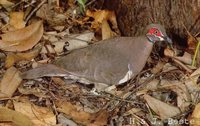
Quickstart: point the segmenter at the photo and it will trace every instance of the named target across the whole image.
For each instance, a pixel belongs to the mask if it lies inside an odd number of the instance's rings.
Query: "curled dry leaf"
[[[16,125],[21,126],[34,126],[32,122],[29,117],[19,112],[6,108],[2,107],[1,109],[0,107],[0,122],[12,122]]]
[[[1,5],[6,8],[10,7],[14,5],[15,4],[7,0],[0,0],[0,5]]]
[[[2,39],[1,41],[0,39],[0,49],[4,50],[5,51],[25,51],[32,48],[34,45],[38,43],[41,38],[43,34],[43,25],[42,21],[38,21],[22,29],[16,30],[17,31],[8,32],[4,34],[0,35]]]
[[[144,98],[150,107],[156,114],[160,116],[160,118],[164,120],[165,119],[169,119],[167,118],[173,117],[179,114],[180,114],[180,112],[179,108],[176,107],[163,102],[155,98],[148,95],[144,95]]]
[[[78,123],[83,124],[81,125],[96,126],[102,126],[107,125],[107,120],[109,115],[107,111],[103,111],[105,110],[95,113],[88,113],[82,110],[82,111],[77,108],[80,108],[80,106],[74,105],[69,102],[65,101],[58,101],[57,103],[56,101],[57,110],[60,112],[62,112],[66,114],[67,116],[68,117],[72,119]]]
[[[193,53],[194,53],[196,47],[198,42],[197,39],[188,32],[188,41],[187,39],[188,46],[187,51]]]
[[[152,67],[154,68],[150,71],[154,74],[158,74],[157,73],[161,72],[161,71],[163,68],[165,64],[165,63],[160,61],[160,62],[157,63],[155,67]]]
[[[10,15],[10,20],[9,21],[11,26],[12,26],[16,29],[20,29],[25,27],[24,14],[24,12],[11,12]]]
[[[40,98],[49,98],[51,97],[45,94],[47,93],[41,90],[41,89],[37,87],[33,88],[25,88],[21,86],[18,88],[18,90],[19,92],[24,95],[30,95],[30,94]]]
[[[54,35],[51,35],[51,37],[47,37],[48,41],[50,41],[53,46],[53,47],[50,45],[46,45],[46,47],[43,47],[42,51],[40,52],[43,53],[47,53],[47,49],[49,53],[61,53],[65,50],[64,49],[68,50],[72,50],[82,48],[88,46],[88,43],[91,42],[94,37],[94,33],[92,32],[83,32],[85,33],[77,34],[73,34],[66,37],[63,37],[62,40],[56,40],[56,39],[55,37],[53,41],[51,41],[52,36]]]
[[[116,36],[116,35],[111,29],[107,21],[108,20],[103,20],[102,25],[102,40],[108,39],[114,37],[112,36]]]
[[[187,64],[191,65],[192,61],[192,55],[186,52],[185,52],[183,56],[176,56],[175,52],[174,51],[167,48],[167,49],[164,50],[164,52],[165,56],[166,56],[177,59],[178,60],[186,64]]]
[[[72,50],[82,48],[88,46],[88,43],[91,42],[91,41],[94,37],[94,33],[92,32],[87,32],[80,34],[70,35],[70,36],[65,38],[65,39],[69,44],[69,46],[66,46],[67,51],[68,50]]]
[[[91,27],[98,30],[101,26],[100,23],[101,25],[103,21],[106,20],[111,22],[112,26],[113,29],[118,33],[120,33],[118,29],[118,27],[115,13],[113,12],[115,11],[103,10],[98,10],[93,12],[93,11],[88,10],[87,9],[86,14],[88,17],[92,17],[94,18],[94,22],[92,22],[92,26]]]
[[[199,126],[200,124],[200,120],[199,122],[200,118],[200,103],[198,103],[195,107],[195,108],[190,119],[189,118],[190,122],[192,122],[190,126]]]
[[[20,72],[14,67],[12,67],[8,69],[4,75],[0,85],[0,98],[8,98],[12,97],[13,93],[16,91],[22,80],[20,77]]]
[[[45,126],[56,125],[56,118],[52,110],[46,107],[43,107],[37,106],[33,104],[31,104],[27,99],[26,101],[20,102],[13,102],[15,110],[18,112],[19,112],[29,117],[34,124],[36,126]]]
[[[158,88],[163,89],[169,89],[176,93],[177,95],[177,105],[180,109],[181,111],[185,111],[191,103],[191,96],[186,86],[186,85],[179,81],[172,81],[163,79],[160,83],[161,83],[161,86]]]
[[[39,46],[33,50],[30,51],[25,53],[15,53],[17,54],[13,53],[9,53],[6,58],[5,65],[6,68],[8,68],[14,65],[14,63],[16,63],[23,60],[31,60],[37,56],[38,56],[38,55],[40,52],[42,48],[42,46]]]
[[[59,125],[64,126],[78,126],[75,122],[71,120],[66,117],[65,116],[63,113],[60,113],[57,117],[58,123]]]
[[[200,91],[200,87],[197,83],[198,79],[200,75],[200,68],[199,68],[193,72],[189,77],[190,78],[186,79],[185,84],[187,87],[190,93],[192,93]]]

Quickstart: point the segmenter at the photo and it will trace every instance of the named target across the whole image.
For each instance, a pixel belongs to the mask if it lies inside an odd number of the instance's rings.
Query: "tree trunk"
[[[117,16],[119,28],[123,35],[128,36],[136,36],[142,34],[143,30],[143,28],[147,25],[151,23],[159,23],[165,26],[165,27],[167,31],[170,36],[175,41],[182,44],[186,43],[187,34],[187,30],[193,35],[197,35],[200,31],[200,0],[106,0],[105,3],[105,7],[107,8],[115,11]]]

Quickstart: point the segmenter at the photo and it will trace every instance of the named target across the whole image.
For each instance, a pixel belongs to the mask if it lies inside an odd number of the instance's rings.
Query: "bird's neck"
[[[138,39],[141,40],[134,46],[136,47],[132,48],[138,51],[134,54],[133,55],[131,58],[132,61],[131,62],[134,68],[134,66],[139,66],[137,67],[142,69],[144,67],[147,60],[151,52],[153,47],[153,43],[149,42],[149,41],[146,37],[142,37]],[[137,61],[134,60],[138,59],[137,60]]]

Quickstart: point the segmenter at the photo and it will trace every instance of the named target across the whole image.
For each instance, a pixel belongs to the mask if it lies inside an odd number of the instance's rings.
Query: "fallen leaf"
[[[67,37],[63,37],[61,40],[57,41],[51,42],[51,45],[46,45],[46,47],[43,47],[42,51],[40,52],[43,53],[48,53],[46,52],[53,53],[61,53],[65,50],[64,49],[68,50],[72,50],[82,48],[88,46],[88,45],[92,40],[94,37],[94,33],[92,32],[85,32],[85,33],[69,35]],[[47,40],[51,38],[49,37],[45,39],[47,39]],[[47,50],[48,48],[48,52]],[[52,45],[54,46],[51,46]]]
[[[108,113],[106,110],[103,110],[96,113],[92,113],[84,112],[83,109],[77,109],[81,107],[80,106],[74,105],[69,102],[65,101],[58,101],[57,103],[56,101],[57,110],[60,112],[62,112],[66,114],[66,116],[83,125],[94,126],[102,126],[107,125]]]
[[[60,124],[62,126],[78,126],[75,122],[65,117],[66,116],[62,113],[57,116],[58,124]]]
[[[37,44],[41,38],[43,34],[43,25],[42,21],[38,21],[34,23],[22,29],[21,29],[14,31],[8,32],[4,34],[0,35],[2,39],[1,41],[0,39],[0,49],[4,50],[5,51],[25,51],[32,48],[35,44]]]
[[[0,5],[1,5],[6,8],[10,7],[14,5],[15,4],[7,0],[0,0]]]
[[[21,113],[7,108],[1,107],[0,110],[0,122],[12,122],[16,125],[21,126],[34,126],[32,122],[29,117]]]
[[[86,33],[71,35],[70,36],[65,38],[65,40],[70,44],[68,44],[69,46],[64,47],[68,50],[72,50],[85,47],[87,46],[90,41],[91,43],[91,41],[94,37],[94,33],[92,32],[84,32]]]
[[[22,80],[20,77],[20,72],[14,67],[12,67],[8,69],[4,75],[2,80],[0,84],[0,98],[8,98],[12,97],[12,96],[17,89],[20,84]]]
[[[189,125],[192,126],[199,126],[200,124],[200,120],[199,122],[200,118],[200,103],[198,103],[195,107],[195,108],[192,113],[192,116],[189,118],[189,122],[193,122]]]
[[[28,52],[22,53],[9,53],[6,58],[5,65],[6,68],[8,68],[14,65],[14,63],[16,63],[23,60],[31,60],[35,58],[40,52],[42,48],[42,46],[39,46],[35,48],[35,49]]]
[[[120,33],[118,29],[118,27],[115,13],[113,12],[115,11],[103,10],[99,10],[93,11],[87,10],[86,12],[86,16],[94,18],[94,21],[92,23],[91,28],[93,28],[97,30],[101,28],[101,27],[100,23],[101,25],[103,21],[106,20],[110,21],[112,25],[112,29],[113,29],[118,33]]]
[[[192,64],[192,55],[186,52],[185,52],[183,56],[177,56],[173,57],[184,63],[190,65]]]
[[[173,70],[177,70],[178,68],[177,67],[170,64],[171,63],[166,63],[163,67],[162,73],[163,72],[168,72]]]
[[[200,75],[200,68],[199,68],[193,72],[185,81],[185,85],[186,85],[190,93],[195,93],[199,91],[200,91],[200,87],[197,83],[197,81]]]
[[[19,29],[24,28],[26,23],[25,24],[24,17],[24,12],[11,12],[10,15],[10,20],[9,20],[11,27],[12,25],[15,29]]]
[[[28,116],[34,124],[34,125],[39,126],[43,126],[56,125],[56,117],[53,112],[49,108],[45,107],[35,106],[37,105],[31,104],[27,99],[26,101],[20,102],[15,101],[13,102],[15,110],[16,111],[22,113],[24,115]]]
[[[149,84],[146,84],[145,88],[142,90],[137,91],[136,94],[137,96],[146,94],[147,93],[149,92],[147,91],[153,91],[157,90],[159,86],[159,82],[161,82],[157,79],[154,79],[149,82],[147,83]]]
[[[79,107],[70,103],[71,102],[63,101],[60,101],[56,102],[57,109],[60,113],[61,112],[65,113],[67,117],[69,117],[78,123],[80,123],[84,125],[89,124],[92,117],[92,114],[90,113],[85,112],[82,110],[78,110]]]
[[[160,61],[160,62],[157,63],[155,67],[154,66],[152,70],[151,68],[151,72],[154,74],[158,74],[157,73],[161,72],[161,71],[163,68],[165,64],[165,63]]]
[[[107,21],[108,20],[103,20],[102,25],[102,40],[108,39],[114,37],[112,36],[116,36],[116,35],[111,29]]]
[[[191,96],[185,84],[179,81],[176,81],[164,80],[165,79],[161,80],[161,86],[158,88],[163,89],[169,89],[176,93],[177,95],[177,106],[181,109],[179,110],[183,111],[187,110],[189,106],[191,103]]]
[[[188,46],[187,51],[192,52],[190,53],[194,53],[196,47],[198,42],[196,38],[195,37],[191,35],[192,34],[187,31],[188,33],[188,41],[187,39]]]
[[[56,11],[53,9],[55,4],[55,2],[51,2],[49,3],[43,4],[36,13],[36,16],[41,18],[46,21],[49,25],[53,27],[56,26],[63,26],[67,25],[64,23],[66,23],[66,19],[68,19],[68,16],[65,14],[58,11]],[[51,3],[53,4],[50,4]]]
[[[164,51],[164,55],[170,57],[174,57],[175,56],[175,52],[172,50],[168,48],[167,47]]]
[[[107,125],[107,121],[108,121],[109,114],[107,110],[102,110],[92,115],[92,121],[91,119],[90,124],[87,125],[89,126],[103,126]]]
[[[19,87],[18,90],[21,94],[26,95],[30,95],[31,94],[37,97],[42,98],[49,98],[51,97],[45,94],[47,93],[41,90],[41,89],[37,87],[27,88]]]
[[[165,56],[166,56],[177,59],[178,60],[186,64],[187,64],[191,65],[192,63],[192,55],[186,52],[185,52],[183,56],[176,56],[174,51],[169,49],[165,49],[164,52]]]
[[[158,115],[159,115],[162,120],[169,119],[167,118],[173,117],[181,113],[179,109],[179,108],[176,107],[163,102],[155,98],[148,95],[144,95],[144,99],[145,99],[147,103],[154,112]]]

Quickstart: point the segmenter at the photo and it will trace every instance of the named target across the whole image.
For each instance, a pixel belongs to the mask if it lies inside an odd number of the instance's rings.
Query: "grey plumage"
[[[143,68],[153,48],[153,44],[157,41],[169,40],[167,36],[164,28],[160,25],[156,24],[151,25],[147,26],[147,34],[143,36],[135,37],[118,37],[101,41],[96,44],[93,44],[87,47],[80,49],[75,50],[70,53],[69,54],[58,59],[53,63],[55,64],[48,67],[56,67],[53,69],[58,70],[56,73],[54,70],[54,75],[52,74],[53,72],[45,68],[45,65],[42,66],[35,71],[36,72],[40,69],[44,68],[43,76],[40,72],[36,73],[37,75],[31,77],[30,71],[23,73],[22,77],[26,79],[30,79],[38,77],[47,76],[54,76],[59,75],[58,69],[62,68],[60,74],[68,76],[69,78],[73,76],[80,78],[83,78],[88,81],[94,83],[103,83],[108,85],[119,84],[123,83],[136,76]],[[161,34],[160,36],[156,36],[157,31],[154,35],[154,33],[148,32],[152,28],[154,28],[160,32]],[[32,73],[35,73],[33,68]]]

